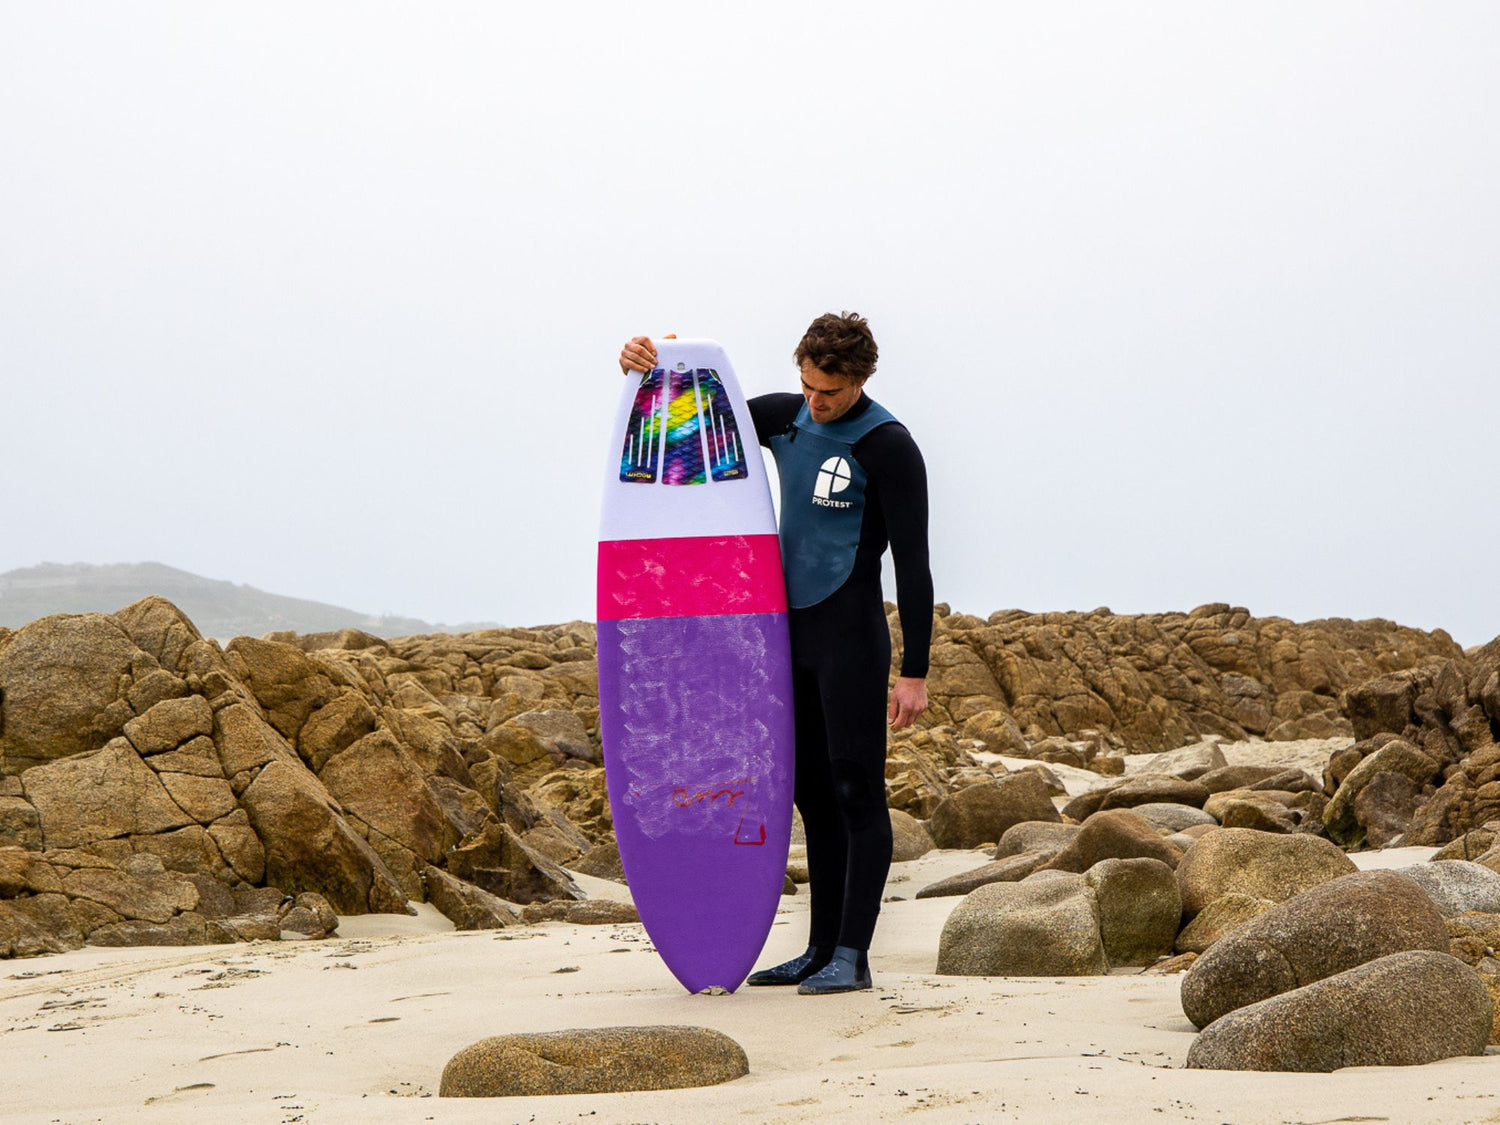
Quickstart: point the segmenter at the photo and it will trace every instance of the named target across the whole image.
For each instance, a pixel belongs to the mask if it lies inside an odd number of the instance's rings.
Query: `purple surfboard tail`
[[[602,621],[598,629],[600,696],[622,702],[600,712],[607,784],[623,865],[641,918],[667,966],[690,992],[716,986],[732,991],[744,981],[764,945],[782,890],[790,834],[793,779],[791,765],[792,711],[785,613]]]

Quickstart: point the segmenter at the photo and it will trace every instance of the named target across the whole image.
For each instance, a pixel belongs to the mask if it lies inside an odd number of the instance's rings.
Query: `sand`
[[[1094,978],[952,978],[933,975],[938,934],[958,899],[911,900],[920,886],[987,861],[980,851],[942,851],[894,867],[872,958],[877,987],[868,993],[802,998],[789,989],[748,989],[726,996],[687,996],[655,956],[641,926],[583,927],[555,923],[503,931],[457,933],[430,907],[414,918],[368,916],[341,920],[340,936],[324,940],[177,949],[87,949],[59,956],[0,963],[0,1050],[4,1122],[450,1122],[454,1123],[639,1122],[1082,1122],[1104,1113],[1118,1121],[1274,1123],[1500,1121],[1500,1057],[1452,1060],[1420,1068],[1358,1068],[1327,1075],[1243,1074],[1182,1069],[1194,1032],[1176,1000],[1181,978],[1128,971]],[[436,1091],[444,1062],[461,1047],[490,1034],[665,1022],[721,1029],[746,1048],[751,1075],[720,1087],[644,1094],[496,1100],[438,1099]],[[800,953],[806,934],[806,893],[784,899],[761,964]],[[1433,849],[1411,848],[1356,855],[1361,868],[1423,862]],[[623,897],[623,887],[585,879],[590,892]]]

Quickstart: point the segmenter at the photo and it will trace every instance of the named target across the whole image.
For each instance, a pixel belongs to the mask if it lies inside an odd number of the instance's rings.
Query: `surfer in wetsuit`
[[[806,831],[812,914],[808,949],[797,958],[750,975],[750,985],[798,985],[802,994],[836,993],[872,987],[867,957],[892,856],[892,836],[885,796],[885,720],[894,731],[909,726],[925,708],[933,597],[928,558],[926,472],[921,455],[908,430],[862,391],[879,354],[867,322],[855,313],[827,314],[815,319],[795,350],[802,393],[766,394],[747,401],[760,443],[773,451],[781,484],[781,540],[788,592],[795,721],[795,801]],[[881,585],[881,559],[888,544],[895,559],[898,609],[904,644],[900,674],[886,697],[891,653]],[[648,337],[636,337],[623,346],[621,370],[649,371],[655,366],[656,349]]]

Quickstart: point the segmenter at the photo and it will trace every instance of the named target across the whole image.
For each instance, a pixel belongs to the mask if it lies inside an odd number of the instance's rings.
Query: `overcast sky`
[[[929,460],[936,595],[962,609],[1166,611],[1226,600],[1262,615],[1386,617],[1478,644],[1500,633],[1497,425],[1500,411],[1500,3],[1400,3],[826,4],[85,4],[0,1],[0,571],[43,562],[156,561],[286,594],[435,620],[531,624],[593,615],[594,544],[620,342],[634,333],[712,336],[727,347],[748,393],[797,388],[790,353],[813,315],[851,308],[870,317],[882,354],[870,391],[910,427]]]

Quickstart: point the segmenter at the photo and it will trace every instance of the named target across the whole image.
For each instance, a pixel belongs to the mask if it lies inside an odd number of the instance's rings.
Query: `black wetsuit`
[[[904,641],[901,676],[927,675],[933,601],[927,542],[928,510],[925,465],[909,432],[862,393],[855,405],[830,427],[811,427],[832,432],[842,423],[856,423],[872,408],[886,419],[846,447],[854,466],[821,462],[825,474],[807,493],[789,493],[783,475],[782,536],[793,598],[790,612],[796,745],[795,800],[805,825],[812,902],[809,945],[869,949],[891,860],[892,838],[885,796],[886,707],[891,650],[881,585],[881,558],[889,543],[896,563],[897,603]],[[812,604],[799,605],[790,569],[805,540],[818,537],[816,520],[789,516],[789,505],[815,503],[828,507],[850,507],[841,497],[862,494],[863,509],[851,566],[841,584]],[[748,401],[760,444],[771,447],[781,466],[798,437],[810,440],[797,423],[805,401],[799,394],[769,394]]]

